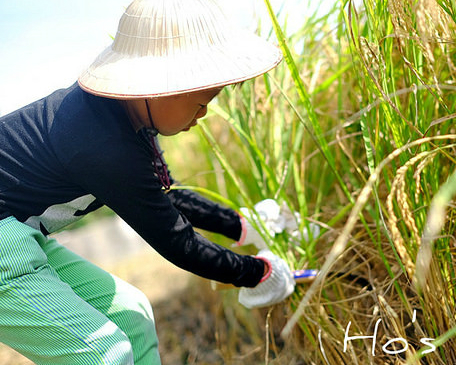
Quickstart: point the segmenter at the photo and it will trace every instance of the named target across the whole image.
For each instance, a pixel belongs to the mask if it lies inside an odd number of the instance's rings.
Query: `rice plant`
[[[248,82],[235,89],[225,88],[206,121],[200,124],[199,136],[191,135],[200,162],[207,170],[203,180],[189,182],[206,186],[198,189],[235,208],[252,207],[257,201],[273,197],[301,215],[301,231],[311,222],[321,225],[319,237],[292,237],[284,233],[270,238],[265,230],[271,250],[285,259],[292,268],[317,268],[322,271],[313,285],[299,285],[291,298],[281,306],[289,313],[282,333],[295,355],[307,364],[395,364],[406,363],[447,364],[456,363],[454,336],[456,332],[455,283],[455,207],[453,199],[456,193],[455,151],[456,143],[455,111],[456,97],[455,39],[456,31],[454,2],[445,0],[365,0],[359,4],[342,0],[323,16],[312,14],[303,16],[301,29],[288,35],[286,25],[280,24],[269,2],[264,0],[274,25],[274,34],[285,56],[284,62],[265,77]]]

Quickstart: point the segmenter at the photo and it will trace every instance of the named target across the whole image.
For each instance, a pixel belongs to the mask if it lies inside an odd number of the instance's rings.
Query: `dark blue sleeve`
[[[240,239],[242,227],[238,213],[213,202],[190,190],[177,189],[169,191],[168,195],[174,206],[187,217],[193,226],[202,229],[212,232],[221,234],[236,241]]]
[[[53,148],[67,172],[67,178],[111,208],[164,257],[178,266],[200,276],[240,286],[252,287],[258,284],[263,274],[264,266],[263,262],[250,256],[239,255],[209,241],[194,231],[192,225],[185,215],[177,209],[172,200],[162,189],[153,169],[150,152],[130,126],[118,104],[113,100],[101,101],[94,97],[84,94],[73,96],[64,102],[70,105],[62,105],[62,111],[56,118],[51,133]],[[184,204],[177,203],[181,208]]]

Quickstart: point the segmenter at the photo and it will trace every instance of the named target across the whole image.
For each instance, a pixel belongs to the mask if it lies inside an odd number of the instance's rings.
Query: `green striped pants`
[[[16,350],[37,364],[83,365],[153,365],[160,364],[157,338],[152,310],[148,300],[142,292],[80,257],[38,231],[10,217],[0,221],[0,341]]]

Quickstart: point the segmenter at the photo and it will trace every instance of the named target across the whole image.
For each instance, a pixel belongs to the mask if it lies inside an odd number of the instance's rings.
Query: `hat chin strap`
[[[149,138],[150,143],[153,149],[154,155],[153,162],[155,171],[159,179],[161,184],[165,189],[165,190],[169,190],[171,185],[168,171],[167,166],[165,162],[162,157],[162,155],[159,150],[156,143],[156,136],[158,135],[158,131],[155,127],[153,122],[149,105],[147,98],[145,101],[148,114],[149,122],[150,126],[146,127],[146,131]]]
[[[148,116],[149,122],[149,127],[146,127],[147,130],[150,130],[151,134],[152,132],[155,137],[159,133],[155,126],[152,118],[151,113],[150,107],[148,103],[148,99],[145,99],[145,102]]]

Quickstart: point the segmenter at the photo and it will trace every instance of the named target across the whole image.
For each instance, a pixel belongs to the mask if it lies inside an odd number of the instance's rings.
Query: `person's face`
[[[220,87],[207,90],[172,96],[167,96],[149,99],[147,101],[151,114],[152,120],[156,129],[163,135],[167,136],[174,135],[182,131],[188,131],[191,127],[196,125],[198,119],[204,117],[207,112],[207,104],[223,89]]]

